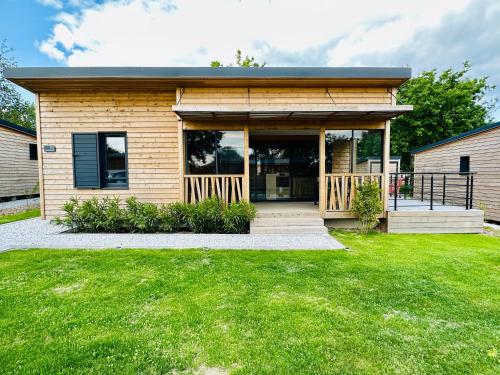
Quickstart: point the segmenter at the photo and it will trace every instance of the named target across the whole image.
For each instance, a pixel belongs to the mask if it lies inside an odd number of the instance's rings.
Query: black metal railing
[[[467,209],[473,208],[474,173],[440,172],[427,172],[423,173],[405,172],[398,173],[390,173],[389,188],[389,194],[390,198],[389,207],[394,210],[405,207],[406,208],[428,207],[433,211],[436,205],[446,206],[445,205],[461,206]]]

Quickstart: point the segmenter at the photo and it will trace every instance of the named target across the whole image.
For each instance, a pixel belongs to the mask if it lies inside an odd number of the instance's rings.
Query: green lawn
[[[500,281],[500,238],[480,235],[359,235],[341,232],[335,234],[351,251],[286,252],[256,251],[156,251],[152,250],[66,251],[14,251],[0,254],[0,369],[5,373],[59,373],[288,374],[462,374],[466,373],[489,374],[499,373]]]
[[[32,210],[27,210],[19,213],[13,214],[4,215],[0,215],[0,225],[21,220],[23,220],[38,217],[40,216],[40,209],[30,209]]]

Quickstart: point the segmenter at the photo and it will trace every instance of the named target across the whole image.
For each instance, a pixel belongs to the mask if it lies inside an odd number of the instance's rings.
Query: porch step
[[[328,232],[327,228],[324,225],[324,220],[320,217],[318,207],[311,204],[303,203],[280,203],[278,204],[256,204],[257,210],[256,218],[251,222],[250,229],[250,233],[255,234],[324,234]]]
[[[329,233],[327,229],[324,225],[318,226],[276,226],[272,227],[260,226],[255,226],[251,225],[250,233],[253,234],[324,234]]]
[[[319,217],[298,217],[262,217],[254,219],[252,224],[256,227],[267,227],[290,226],[308,226],[306,227],[315,226],[324,226],[324,220]]]

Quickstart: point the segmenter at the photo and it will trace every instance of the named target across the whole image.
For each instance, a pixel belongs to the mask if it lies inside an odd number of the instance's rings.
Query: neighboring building
[[[38,194],[38,176],[37,145],[36,132],[30,129],[23,127],[2,119],[0,119],[0,200],[5,200]]]
[[[448,172],[463,173],[474,172],[473,189],[473,208],[485,208],[485,219],[500,222],[500,122],[489,124],[414,150],[412,152],[414,159],[414,169],[415,173],[428,172]],[[465,174],[461,179],[466,179]]]
[[[377,181],[383,189],[383,198],[386,205],[389,174],[389,120],[411,110],[411,106],[396,105],[395,98],[396,88],[411,77],[410,68],[223,68],[6,68],[6,78],[36,94],[37,129],[43,149],[41,155],[41,208],[44,219],[60,215],[63,203],[73,196],[86,197],[111,195],[123,198],[134,195],[140,200],[161,203],[182,200],[191,202],[216,194],[227,202],[242,199],[257,201],[316,201],[319,192],[319,214],[324,218],[354,217],[349,210],[356,184],[369,179]],[[363,150],[383,157],[383,171],[355,174],[354,167]]]
[[[379,156],[369,156],[358,159],[356,169],[356,173],[373,173],[380,172],[381,168],[382,158]],[[390,173],[399,173],[400,169],[401,157],[399,156],[390,156]]]

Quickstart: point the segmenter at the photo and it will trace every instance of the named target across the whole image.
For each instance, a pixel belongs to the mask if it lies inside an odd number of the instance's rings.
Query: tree
[[[471,66],[468,62],[464,62],[462,70],[456,71],[449,69],[444,71],[438,76],[435,69],[422,72],[416,77],[406,82],[400,89],[397,96],[398,101],[402,104],[412,104],[415,110],[392,121],[391,130],[391,154],[402,156],[402,166],[406,169],[410,169],[410,151],[415,148],[423,146],[461,133],[481,126],[491,119],[490,115],[496,106],[496,99],[486,100],[484,96],[495,87],[488,84],[487,77],[471,78],[467,76]]]
[[[5,40],[1,40],[0,43],[0,118],[10,121],[16,124],[24,126],[33,129],[35,126],[35,109],[33,103],[23,99],[13,84],[5,79],[4,74],[5,67],[15,67],[16,65],[15,59],[11,56],[12,48],[9,48]]]
[[[249,57],[247,54],[243,59],[242,57],[242,53],[240,49],[238,49],[235,56],[236,60],[236,65],[240,67],[263,67],[267,64],[265,62],[260,64],[256,62],[254,57],[253,56]],[[220,61],[216,60],[212,61],[211,60],[210,66],[214,68],[221,67],[223,67],[223,65]],[[232,64],[228,65],[232,67]]]

